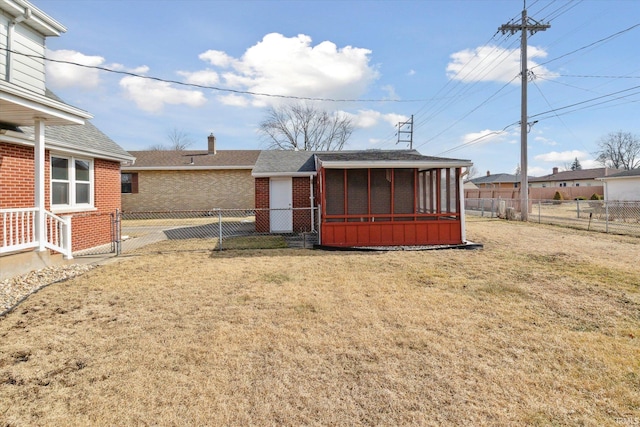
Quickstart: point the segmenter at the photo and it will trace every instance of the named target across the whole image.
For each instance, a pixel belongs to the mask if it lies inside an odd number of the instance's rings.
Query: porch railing
[[[13,209],[0,209],[0,254],[13,252],[40,247],[37,230],[37,208],[15,208]],[[45,210],[45,239],[43,246],[48,249],[62,253],[65,258],[72,259],[71,242],[71,217],[63,218]]]

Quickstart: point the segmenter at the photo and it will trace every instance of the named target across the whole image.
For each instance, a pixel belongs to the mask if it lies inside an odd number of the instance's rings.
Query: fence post
[[[484,199],[480,199],[481,201],[481,217],[484,217]]]
[[[116,207],[115,216],[115,222],[114,226],[115,230],[114,229],[115,235],[115,248],[116,256],[122,255],[121,254],[122,249],[121,246],[122,241],[121,236],[121,214],[120,210]]]
[[[493,218],[494,218],[495,208],[495,199],[493,198],[491,198],[491,212],[490,217]]]
[[[580,216],[580,200],[578,199],[576,199],[577,207],[577,217],[579,220]]]
[[[219,230],[219,251],[222,251],[222,238],[223,234],[222,227],[222,219],[221,208],[218,208],[218,212]]]
[[[538,200],[538,211],[539,225],[541,222],[541,200]]]
[[[607,202],[605,202],[605,232],[608,233],[609,229],[609,214],[608,207],[609,207]]]

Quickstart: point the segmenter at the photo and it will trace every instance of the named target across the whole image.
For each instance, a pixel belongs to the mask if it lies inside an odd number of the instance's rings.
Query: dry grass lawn
[[[486,246],[483,250],[368,253],[300,250],[172,251],[139,254],[93,270],[80,277],[44,288],[0,321],[0,426],[11,425],[583,425],[591,426],[640,425],[640,239],[600,234],[540,225],[469,218],[467,237]]]

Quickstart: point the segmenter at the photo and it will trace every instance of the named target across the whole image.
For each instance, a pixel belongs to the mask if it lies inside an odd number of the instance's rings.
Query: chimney
[[[208,137],[208,154],[215,155],[216,153],[216,147],[215,143],[216,139],[212,132]]]
[[[490,172],[489,169],[486,173],[486,176],[490,176]]]
[[[553,170],[553,174],[555,174],[553,175],[558,174],[558,167],[554,167]]]

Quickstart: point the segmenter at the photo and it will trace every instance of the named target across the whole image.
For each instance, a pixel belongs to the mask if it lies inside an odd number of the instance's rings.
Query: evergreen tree
[[[574,161],[571,165],[570,169],[573,171],[582,170],[582,167],[579,161],[576,156]]]

